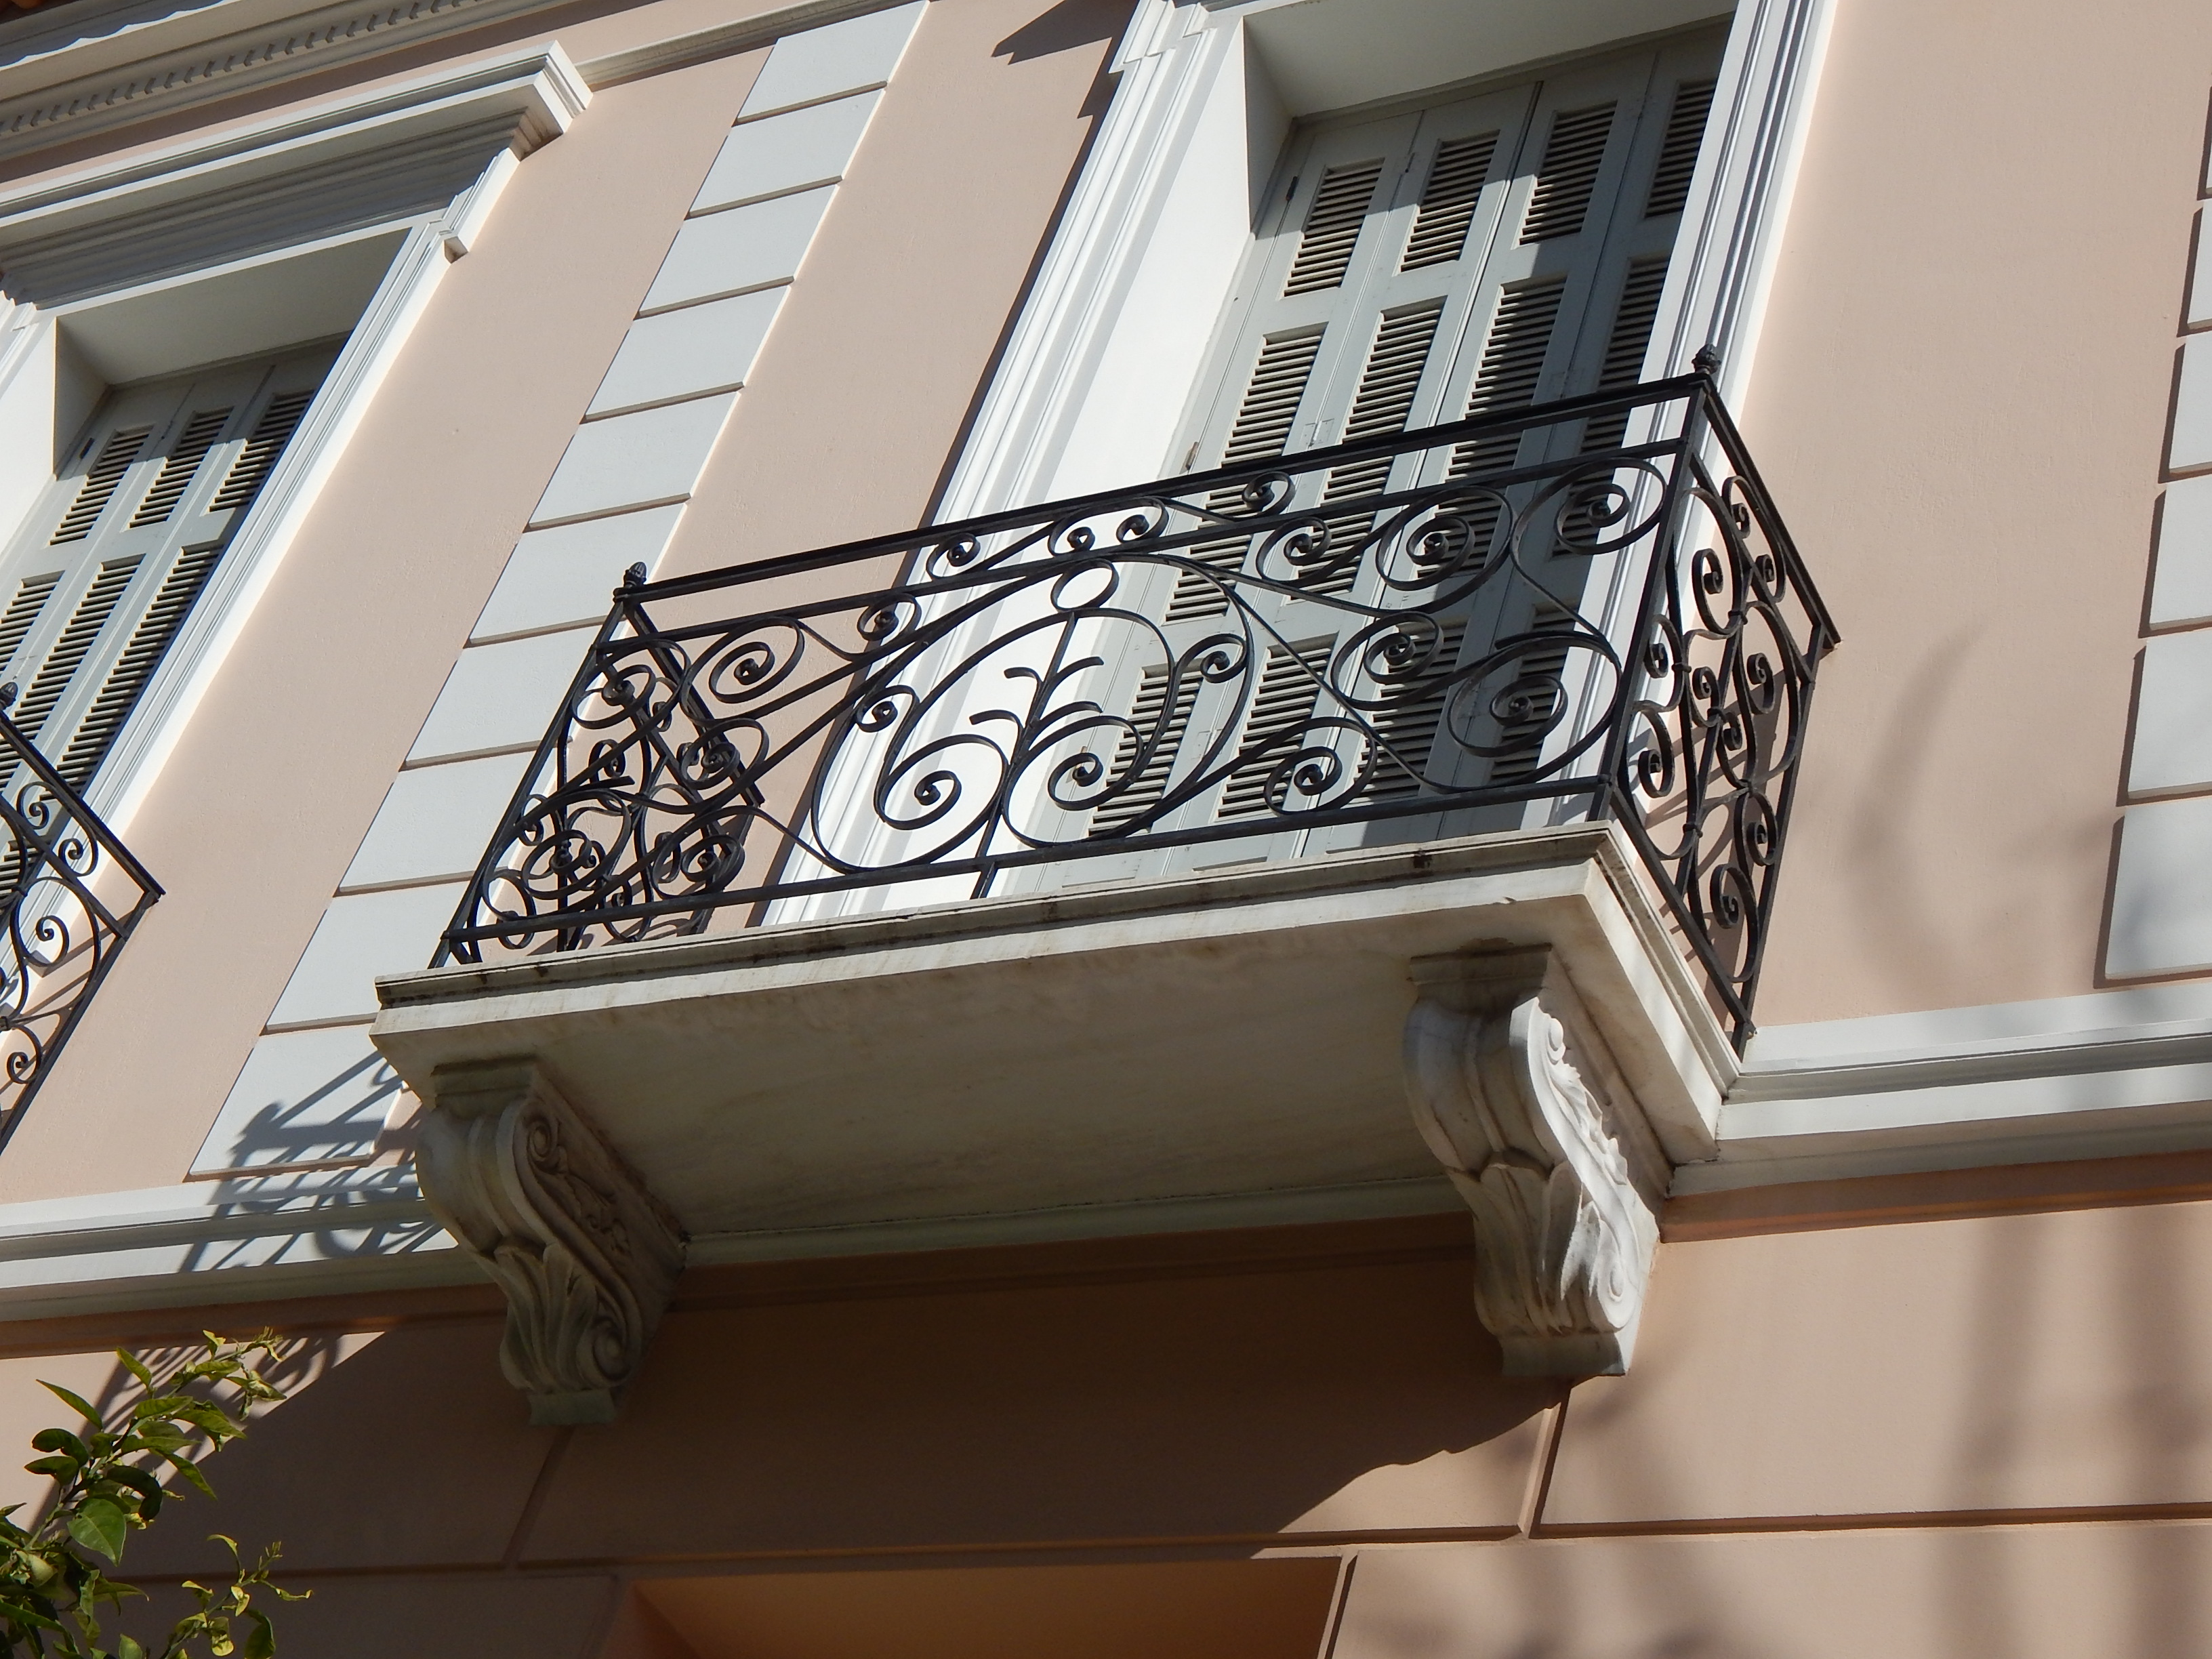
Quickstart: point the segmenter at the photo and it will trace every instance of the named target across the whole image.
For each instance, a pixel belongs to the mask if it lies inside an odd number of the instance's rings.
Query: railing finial
[[[1722,358],[1717,348],[1710,343],[1700,348],[1692,358],[1692,366],[1693,371],[1711,378],[1717,376],[1722,365]]]

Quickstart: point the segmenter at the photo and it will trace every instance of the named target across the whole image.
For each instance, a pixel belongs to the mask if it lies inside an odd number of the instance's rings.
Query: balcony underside
[[[1417,959],[1502,944],[1551,945],[1673,1164],[1712,1156],[1712,1127],[1735,1058],[1675,950],[1617,831],[1601,827],[1504,834],[1194,878],[439,969],[384,981],[375,1042],[419,1095],[436,1100],[441,1071],[526,1058],[601,1132],[693,1238],[1044,1213],[1164,1200],[1293,1194],[1436,1177],[1439,1168],[1409,1115],[1401,1054]]]

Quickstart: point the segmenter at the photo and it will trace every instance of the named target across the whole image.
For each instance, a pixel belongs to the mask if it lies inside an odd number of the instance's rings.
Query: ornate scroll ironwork
[[[14,723],[0,714],[0,1147],[11,1137],[138,921],[161,896],[162,889]],[[0,710],[14,701],[13,684],[0,687]]]
[[[1836,635],[1705,373],[1682,378],[678,580],[624,585],[463,900],[439,958],[584,946],[700,931],[733,906],[732,924],[825,912],[827,894],[929,879],[933,898],[1018,890],[1053,864],[1259,837],[1262,854],[1615,817],[1640,849],[1723,1015],[1745,1034],[1815,668]]]

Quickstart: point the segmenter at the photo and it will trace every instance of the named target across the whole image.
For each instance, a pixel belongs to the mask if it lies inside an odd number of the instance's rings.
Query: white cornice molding
[[[544,9],[555,0],[419,0],[364,6],[356,0],[300,11],[296,0],[220,0],[190,9],[137,1],[100,9],[94,0],[76,0],[66,9],[0,25],[0,57],[15,43],[21,54],[0,65],[0,156],[84,136],[156,113],[166,113]],[[880,10],[901,0],[793,0],[728,22],[607,54],[582,65],[582,84],[607,86],[769,45],[785,34]],[[88,25],[112,19],[111,32],[90,37]],[[40,26],[55,44],[40,48]]]
[[[248,91],[285,78],[330,68],[543,8],[550,0],[403,0],[402,3],[364,5],[355,0],[298,12],[246,0],[219,0],[219,3],[124,26],[100,40],[70,40],[0,67],[0,155],[103,131],[158,110],[163,113]],[[68,22],[74,6],[57,10],[56,21]]]
[[[151,210],[236,190],[276,176],[302,173],[342,158],[373,155],[429,135],[508,125],[507,144],[520,156],[564,132],[590,100],[589,87],[556,43],[462,65],[202,139],[186,141],[118,161],[106,161],[24,187],[0,188],[0,251],[24,240],[50,238],[88,225],[137,217]]]

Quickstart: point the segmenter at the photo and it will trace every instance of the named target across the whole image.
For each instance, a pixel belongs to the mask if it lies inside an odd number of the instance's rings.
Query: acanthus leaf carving
[[[500,1285],[509,1307],[500,1358],[507,1380],[528,1395],[534,1424],[611,1421],[620,1390],[635,1376],[684,1265],[686,1243],[679,1224],[597,1130],[530,1060],[507,1060],[440,1069],[434,1081],[435,1103],[423,1118],[416,1165],[430,1210]]]
[[[1656,1207],[1665,1182],[1665,1159],[1563,972],[1548,951],[1508,948],[1425,959],[1414,964],[1421,994],[1405,1029],[1405,1066],[1415,1123],[1474,1212],[1477,1251],[1475,1299],[1479,1316],[1501,1343],[1508,1375],[1617,1375],[1628,1366],[1657,1238]]]

